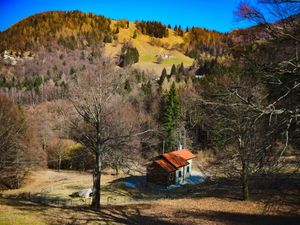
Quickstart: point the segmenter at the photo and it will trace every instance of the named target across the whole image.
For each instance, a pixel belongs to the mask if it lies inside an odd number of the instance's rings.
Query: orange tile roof
[[[187,160],[197,157],[187,149],[180,149],[182,150],[177,150],[166,154],[168,154],[172,153],[173,154],[178,155],[186,160]]]
[[[186,160],[180,156],[172,153],[167,153],[162,156],[176,168],[178,168],[188,165],[188,164],[187,160]]]
[[[154,161],[157,164],[164,169],[169,172],[172,172],[181,167],[185,166],[189,164],[187,161],[188,160],[196,157],[195,155],[191,153],[188,149],[181,149],[183,150],[178,150],[164,154]]]
[[[186,161],[195,157],[195,155],[191,153],[188,149],[181,149],[183,150],[179,150],[164,154],[163,153],[163,157],[171,163],[174,167],[179,168],[185,166],[189,164],[189,163]]]
[[[154,162],[156,163],[161,166],[161,167],[169,172],[172,172],[176,170],[176,168],[174,166],[164,159],[159,159]]]

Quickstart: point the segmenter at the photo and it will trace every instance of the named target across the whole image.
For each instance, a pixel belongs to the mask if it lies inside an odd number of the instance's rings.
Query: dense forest
[[[143,34],[145,34],[153,37],[160,38],[167,37],[168,35],[168,30],[166,26],[160,22],[154,21],[148,22],[150,21],[136,21],[135,23],[138,30]]]
[[[18,50],[28,50],[37,49],[42,45],[47,46],[54,40],[58,40],[59,43],[74,49],[88,45],[93,45],[103,41],[104,35],[111,32],[110,26],[111,20],[104,17],[92,14],[86,14],[79,11],[65,12],[54,11],[52,12],[42,13],[30,17],[14,25],[7,30],[0,33],[1,45],[0,51],[2,52],[9,49]]]

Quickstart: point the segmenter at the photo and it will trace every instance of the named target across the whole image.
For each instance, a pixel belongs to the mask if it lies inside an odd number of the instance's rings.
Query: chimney
[[[178,150],[182,150],[183,147],[179,141],[179,143]]]

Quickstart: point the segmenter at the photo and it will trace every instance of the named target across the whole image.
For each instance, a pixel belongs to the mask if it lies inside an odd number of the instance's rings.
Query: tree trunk
[[[115,168],[115,172],[116,176],[119,176],[119,167],[117,165]]]
[[[96,210],[100,210],[100,195],[101,171],[101,155],[99,149],[96,153],[96,163],[93,176],[93,197],[91,206]]]
[[[58,172],[60,172],[61,166],[62,157],[63,156],[59,155],[58,162]]]
[[[243,196],[243,200],[247,200],[249,199],[249,195],[248,180],[248,168],[247,164],[244,159],[242,163],[242,188]]]

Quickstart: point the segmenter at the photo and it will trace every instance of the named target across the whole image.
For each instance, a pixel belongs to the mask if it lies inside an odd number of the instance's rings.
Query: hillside
[[[17,23],[8,29],[0,33],[0,51],[9,50],[19,50],[23,51],[28,50],[37,50],[41,48],[41,46],[49,47],[56,42],[70,49],[82,48],[85,46],[89,46],[97,44],[103,40],[104,36],[110,32],[110,26],[111,20],[104,17],[93,14],[86,14],[79,11],[64,12],[60,11],[52,11],[38,14],[28,17]]]
[[[198,28],[183,32],[179,35],[177,32],[168,27],[168,36],[161,38],[155,38],[138,30],[135,23],[130,22],[128,27],[123,26],[121,23],[128,20],[118,21],[109,19],[102,16],[91,14],[86,14],[79,11],[66,12],[54,11],[39,14],[29,17],[19,22],[8,29],[0,33],[0,53],[6,50],[15,51],[14,55],[23,55],[23,52],[30,51],[34,54],[45,48],[48,52],[57,51],[63,48],[70,50],[83,50],[88,48],[101,49],[104,47],[104,54],[118,61],[119,55],[124,42],[131,42],[133,46],[137,48],[140,56],[139,61],[132,67],[150,72],[157,77],[165,67],[169,72],[173,64],[178,65],[182,63],[186,69],[194,63],[194,53],[201,51],[203,60],[214,56],[219,45],[221,34],[216,32]],[[200,44],[202,49],[197,49]],[[37,56],[34,60],[39,60]],[[158,63],[158,58],[162,59]]]
[[[139,33],[135,39],[133,39],[133,35],[136,29],[136,25],[130,22],[129,29],[121,28],[117,36],[117,41],[113,43],[109,43],[105,45],[105,53],[108,57],[117,58],[124,42],[128,41],[132,42],[133,46],[137,48],[140,55],[140,58],[138,63],[133,66],[138,69],[145,70],[150,72],[154,71],[155,75],[160,75],[161,72],[165,67],[169,73],[173,64],[177,65],[183,62],[184,66],[187,67],[191,66],[195,60],[185,55],[175,47],[177,47],[184,43],[183,37],[175,35],[173,30],[169,29],[169,36],[160,39],[151,37],[150,36]],[[157,57],[160,56],[165,57],[161,63],[157,63]],[[155,40],[161,44],[161,47],[154,44]],[[113,28],[116,23],[117,22],[113,20],[112,24]],[[168,46],[168,48],[162,46]]]

